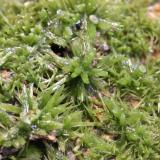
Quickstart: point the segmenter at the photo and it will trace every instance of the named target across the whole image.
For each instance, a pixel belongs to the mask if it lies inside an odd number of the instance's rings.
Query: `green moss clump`
[[[0,0],[0,156],[4,159],[28,159],[63,160],[67,159],[88,160],[122,159],[133,160],[147,159],[156,160],[160,159],[160,129],[159,125],[160,99],[159,93],[160,89],[160,76],[159,72],[160,60],[153,60],[153,53],[154,49],[158,50],[160,45],[160,21],[151,21],[147,16],[147,7],[154,1],[138,0],[122,0],[114,1],[108,0],[104,1],[96,0],[36,0],[28,1],[16,0],[12,1],[4,0]]]

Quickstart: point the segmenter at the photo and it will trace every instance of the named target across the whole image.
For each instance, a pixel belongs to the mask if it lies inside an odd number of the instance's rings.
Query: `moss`
[[[160,25],[159,21],[151,21],[147,16],[147,7],[155,1],[137,0],[127,1],[121,0],[117,1],[83,0],[61,0],[15,1],[0,0],[0,116],[0,147],[1,145],[0,153],[3,158],[17,159],[32,159],[36,155],[35,159],[43,159],[49,160],[58,159],[84,159],[88,160],[109,159],[126,159],[130,160],[135,159],[151,159],[153,160],[160,159],[160,147],[159,106],[160,100],[159,93],[160,87],[159,83],[160,77],[159,70],[160,64],[159,59],[153,58],[153,51],[159,49],[160,41]],[[15,151],[9,153],[8,150]]]

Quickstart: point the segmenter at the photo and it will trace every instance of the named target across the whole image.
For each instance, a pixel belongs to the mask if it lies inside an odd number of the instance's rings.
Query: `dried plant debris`
[[[160,160],[160,154],[160,72],[159,70],[160,66],[160,38],[159,3],[154,0],[116,0],[118,1],[108,0],[105,1],[97,0],[0,0],[0,159],[43,160],[140,160]]]
[[[160,2],[157,3],[153,5],[148,7],[148,15],[150,19],[155,20],[160,20]]]

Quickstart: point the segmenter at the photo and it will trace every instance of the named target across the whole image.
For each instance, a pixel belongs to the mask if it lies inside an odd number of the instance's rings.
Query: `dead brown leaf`
[[[135,99],[129,99],[129,102],[128,100],[129,105],[135,109],[139,108],[140,102],[139,100]]]
[[[157,3],[153,5],[148,7],[148,10],[147,15],[151,20],[155,20],[160,19],[160,2]]]
[[[91,154],[90,150],[89,149],[85,149],[83,153],[83,155],[87,157],[87,156]]]
[[[47,135],[33,134],[30,136],[30,140],[38,140],[36,139],[46,140],[54,143],[58,141],[57,140],[56,136],[54,132],[51,132],[51,133]]]
[[[3,79],[7,81],[11,79],[12,72],[11,72],[7,70],[1,70],[0,73],[0,77]]]
[[[95,96],[90,96],[92,97],[88,97],[90,98],[90,102],[92,103],[91,107],[94,111],[96,117],[98,121],[103,122],[105,118],[104,119],[105,116],[104,115],[105,111],[104,113],[104,107],[101,101]]]
[[[102,134],[102,138],[107,141],[113,141],[115,136],[112,134],[104,134],[103,136]]]
[[[104,118],[104,111],[103,107],[95,104],[94,105],[93,103],[92,108],[95,112],[96,117],[98,121],[103,122]]]
[[[56,136],[53,134],[52,135],[48,135],[47,138],[49,141],[56,142],[57,140]]]
[[[104,120],[104,111],[98,111],[100,112],[96,112],[96,118],[101,122],[105,121]]]
[[[126,95],[124,98],[125,102],[131,107],[135,109],[139,108],[141,101],[139,98],[131,94],[132,95]]]
[[[155,49],[153,53],[152,54],[151,58],[152,60],[156,60],[160,59],[160,51]]]

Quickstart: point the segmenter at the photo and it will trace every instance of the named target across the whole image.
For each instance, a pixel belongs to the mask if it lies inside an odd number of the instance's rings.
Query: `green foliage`
[[[5,0],[0,0],[0,158],[29,160],[32,159],[58,160],[77,159],[95,160],[114,159],[120,160],[124,159],[131,160],[149,159],[154,160],[160,159],[160,129],[159,125],[160,105],[159,86],[160,76],[159,71],[160,63],[159,59],[152,61],[152,53],[155,47],[158,51],[160,43],[160,25],[159,21],[152,21],[146,16],[147,8],[154,1],[136,0],[123,1],[125,0],[114,1],[108,0],[104,1],[96,0],[47,0],[31,1],[15,0],[11,1]],[[12,149],[16,150],[12,154]],[[5,152],[9,149],[9,153]]]

